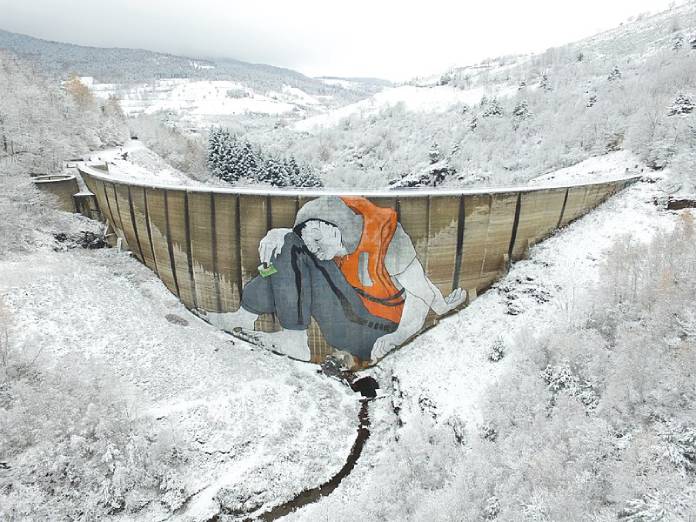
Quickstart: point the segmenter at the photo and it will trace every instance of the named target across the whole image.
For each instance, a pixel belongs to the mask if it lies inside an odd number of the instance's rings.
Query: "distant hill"
[[[96,81],[104,83],[129,83],[156,80],[166,78],[185,78],[205,80],[232,80],[244,83],[256,90],[280,90],[285,85],[298,88],[307,93],[317,95],[329,95],[349,101],[361,98],[380,90],[390,83],[384,80],[367,78],[338,79],[346,82],[330,82],[308,77],[294,70],[262,64],[254,64],[232,59],[207,59],[179,56],[139,49],[90,47],[45,40],[0,29],[0,49],[5,48],[37,66],[45,74],[63,79],[72,74],[94,77]]]

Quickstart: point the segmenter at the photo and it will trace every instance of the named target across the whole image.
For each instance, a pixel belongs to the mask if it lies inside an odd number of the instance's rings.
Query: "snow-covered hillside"
[[[680,480],[677,446],[669,445],[681,428],[656,420],[637,427],[629,411],[614,423],[615,432],[600,419],[622,416],[625,403],[608,412],[612,400],[640,401],[627,374],[639,381],[652,372],[663,377],[675,371],[674,383],[649,388],[651,406],[658,395],[684,392],[675,388],[680,370],[671,369],[668,349],[655,344],[642,350],[630,345],[624,349],[650,353],[652,370],[639,359],[612,360],[612,343],[595,330],[602,305],[618,280],[640,280],[642,285],[650,267],[644,259],[626,258],[626,274],[608,282],[606,275],[625,268],[611,267],[628,248],[633,255],[656,248],[659,259],[660,239],[677,228],[692,236],[696,212],[668,213],[656,206],[653,200],[662,193],[654,184],[642,183],[627,190],[552,238],[533,248],[529,259],[517,263],[503,279],[456,317],[448,318],[370,371],[383,385],[383,395],[373,404],[373,435],[360,462],[334,494],[289,516],[288,520],[349,520],[356,511],[369,520],[580,520],[591,514],[598,520],[613,520],[618,515],[643,514],[640,520],[681,520],[692,514],[696,491],[691,474]],[[593,364],[608,365],[609,381],[572,389],[570,383]],[[681,343],[676,337],[665,344],[685,351],[677,367],[694,371],[693,338]],[[614,470],[598,486],[592,466]],[[645,477],[634,469],[633,452],[642,452]],[[678,312],[690,318],[694,308]],[[695,260],[693,247],[685,259]],[[596,495],[607,495],[605,504]]]
[[[0,516],[0,520],[171,520],[189,522],[271,519],[270,510],[290,521],[587,521],[691,521],[696,513],[696,207],[696,129],[696,4],[692,1],[655,16],[641,16],[609,32],[536,55],[503,57],[392,88],[368,79],[308,78],[293,71],[232,61],[192,59],[135,50],[90,48],[45,42],[0,30],[0,48],[8,41],[32,66],[0,50]],[[361,373],[379,382],[378,395],[368,403],[338,378],[231,337],[190,313],[131,253],[103,247],[104,224],[54,209],[51,198],[34,189],[29,173],[59,171],[68,158],[108,164],[111,176],[131,181],[191,187],[224,182],[208,179],[205,126],[223,125],[272,159],[287,155],[321,170],[326,187],[385,190],[390,181],[439,170],[450,175],[440,188],[581,183],[643,173],[642,179],[540,244],[469,305]],[[40,78],[41,64],[56,77],[78,72],[102,100],[95,101],[79,83]],[[123,143],[129,129],[111,94],[118,95],[130,116],[130,132],[141,139]],[[673,211],[665,202],[678,192],[683,209]]]
[[[118,98],[125,113],[131,117],[143,114],[151,114],[161,111],[176,113],[184,120],[209,125],[212,117],[254,113],[279,115],[292,112],[305,113],[313,107],[323,105],[322,97],[312,96],[297,88],[284,85],[281,91],[269,91],[263,94],[259,93],[239,82],[229,81],[178,79],[157,80],[153,83],[146,83],[135,85],[127,85],[94,83],[94,78],[84,77],[80,80],[92,89],[95,95],[105,99],[112,95]]]
[[[306,118],[295,123],[291,128],[301,131],[313,131],[336,126],[343,120],[355,114],[363,118],[377,115],[381,111],[401,103],[407,111],[440,113],[444,112],[459,104],[475,104],[480,102],[484,95],[502,97],[515,93],[516,88],[497,89],[493,86],[470,89],[458,89],[446,86],[421,87],[406,85],[397,87],[389,88],[366,99],[316,116]]]
[[[359,396],[337,380],[318,374],[315,367],[286,359],[235,340],[192,315],[167,291],[159,279],[124,251],[68,249],[46,237],[44,245],[30,253],[9,255],[0,262],[0,285],[11,367],[27,365],[42,378],[41,392],[51,396],[48,412],[38,403],[31,380],[12,388],[11,401],[23,401],[0,420],[0,430],[15,449],[22,431],[31,430],[29,447],[3,456],[0,483],[13,482],[12,490],[0,488],[0,515],[41,518],[58,513],[74,516],[84,505],[100,514],[99,497],[73,498],[70,489],[57,489],[32,477],[34,468],[56,481],[65,468],[86,485],[95,477],[108,476],[104,492],[116,508],[114,518],[204,520],[219,514],[235,519],[267,510],[329,480],[344,464],[355,439]],[[508,275],[457,316],[451,317],[390,356],[368,373],[378,379],[382,390],[370,406],[370,437],[356,466],[332,493],[290,515],[290,520],[352,520],[357,512],[367,520],[382,518],[392,520],[446,519],[455,512],[451,503],[436,500],[452,496],[479,449],[486,427],[488,395],[523,364],[514,354],[521,335],[539,336],[585,317],[592,304],[592,288],[601,276],[608,249],[625,240],[644,245],[685,218],[662,210],[653,200],[662,198],[663,183],[639,183],[531,251],[530,258],[515,265]],[[74,217],[74,228],[91,227],[83,218]],[[141,486],[144,478],[160,481],[157,488]],[[624,173],[619,155],[615,159],[616,176]],[[588,161],[583,174],[598,170],[598,165]],[[99,421],[100,412],[123,424]],[[40,409],[44,426],[37,426],[33,418]],[[83,426],[71,435],[73,417]],[[155,461],[140,465],[141,452]],[[465,507],[473,514],[480,507],[472,502]],[[145,466],[139,476],[133,466]],[[571,174],[560,171],[555,180]]]

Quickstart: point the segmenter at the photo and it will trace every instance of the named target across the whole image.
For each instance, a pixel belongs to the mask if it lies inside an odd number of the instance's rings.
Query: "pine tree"
[[[679,33],[674,36],[672,46],[672,50],[676,51],[680,51],[683,47],[684,43],[684,36],[680,33]]]
[[[321,181],[314,171],[306,166],[300,166],[294,157],[286,159],[266,154],[260,149],[255,149],[251,143],[247,140],[242,141],[228,130],[220,128],[211,128],[209,132],[207,154],[207,165],[211,174],[229,183],[235,183],[244,178],[252,182],[265,183],[278,187],[303,186],[317,187],[322,185]]]
[[[481,115],[481,116],[485,118],[490,117],[498,117],[503,116],[504,112],[503,108],[497,100],[496,98],[493,98],[487,106]]]
[[[622,75],[618,67],[618,66],[615,65],[608,76],[608,81],[614,81],[622,79]]]
[[[668,109],[668,116],[681,115],[691,114],[694,110],[695,106],[693,100],[687,95],[681,93],[676,96],[675,100],[672,105]]]
[[[217,127],[211,127],[209,132],[207,154],[207,166],[212,175],[222,179],[222,171],[220,167],[220,157],[221,135],[221,129]]]
[[[294,156],[291,156],[286,165],[289,177],[289,181],[288,186],[300,186],[301,177],[301,173],[300,168],[295,159]]]
[[[308,166],[306,165],[299,168],[299,174],[297,179],[295,182],[295,186],[300,187],[322,187],[323,183],[315,171]]]
[[[521,123],[523,121],[531,118],[532,114],[529,109],[527,100],[522,99],[515,107],[512,112],[513,122],[513,128],[517,129]]]
[[[257,155],[252,146],[247,140],[244,143],[240,145],[237,152],[238,156],[238,167],[239,177],[242,177],[250,179],[256,179],[258,175],[258,160]]]
[[[531,116],[531,112],[529,111],[528,104],[527,100],[521,100],[514,108],[512,112],[513,117],[520,119],[526,119]]]
[[[441,160],[441,151],[439,145],[435,142],[434,141],[428,153],[429,160],[430,164],[432,164],[436,163]]]
[[[540,80],[539,84],[539,88],[540,88],[546,92],[548,92],[552,90],[551,83],[547,73],[543,73]]]

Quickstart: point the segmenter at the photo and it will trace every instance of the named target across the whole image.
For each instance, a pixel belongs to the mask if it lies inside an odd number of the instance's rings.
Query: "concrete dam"
[[[374,192],[311,190],[265,190],[159,186],[120,180],[99,169],[79,163],[78,170],[89,190],[94,194],[99,211],[124,245],[162,280],[187,308],[215,325],[229,331],[251,331],[272,347],[296,343],[290,351],[279,351],[297,359],[321,363],[331,354],[346,357],[353,369],[367,366],[437,322],[439,318],[461,309],[505,273],[511,262],[524,258],[529,248],[636,181],[637,177],[573,186],[466,190],[415,189]]]

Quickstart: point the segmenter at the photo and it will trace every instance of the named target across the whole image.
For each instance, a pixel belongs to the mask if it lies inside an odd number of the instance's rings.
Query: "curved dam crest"
[[[120,180],[87,165],[77,167],[108,224],[139,260],[155,272],[184,305],[216,326],[230,331],[232,318],[245,317],[261,335],[283,330],[288,335],[305,332],[307,352],[297,358],[321,364],[330,355],[351,353],[355,368],[370,365],[370,353],[382,354],[437,323],[438,318],[461,309],[505,273],[510,263],[523,258],[530,247],[581,216],[637,180],[638,176],[589,184],[554,187],[525,187],[479,190],[405,190],[377,192],[298,190],[276,191],[155,186]],[[262,249],[273,253],[273,262],[264,263],[258,248],[263,241]]]

